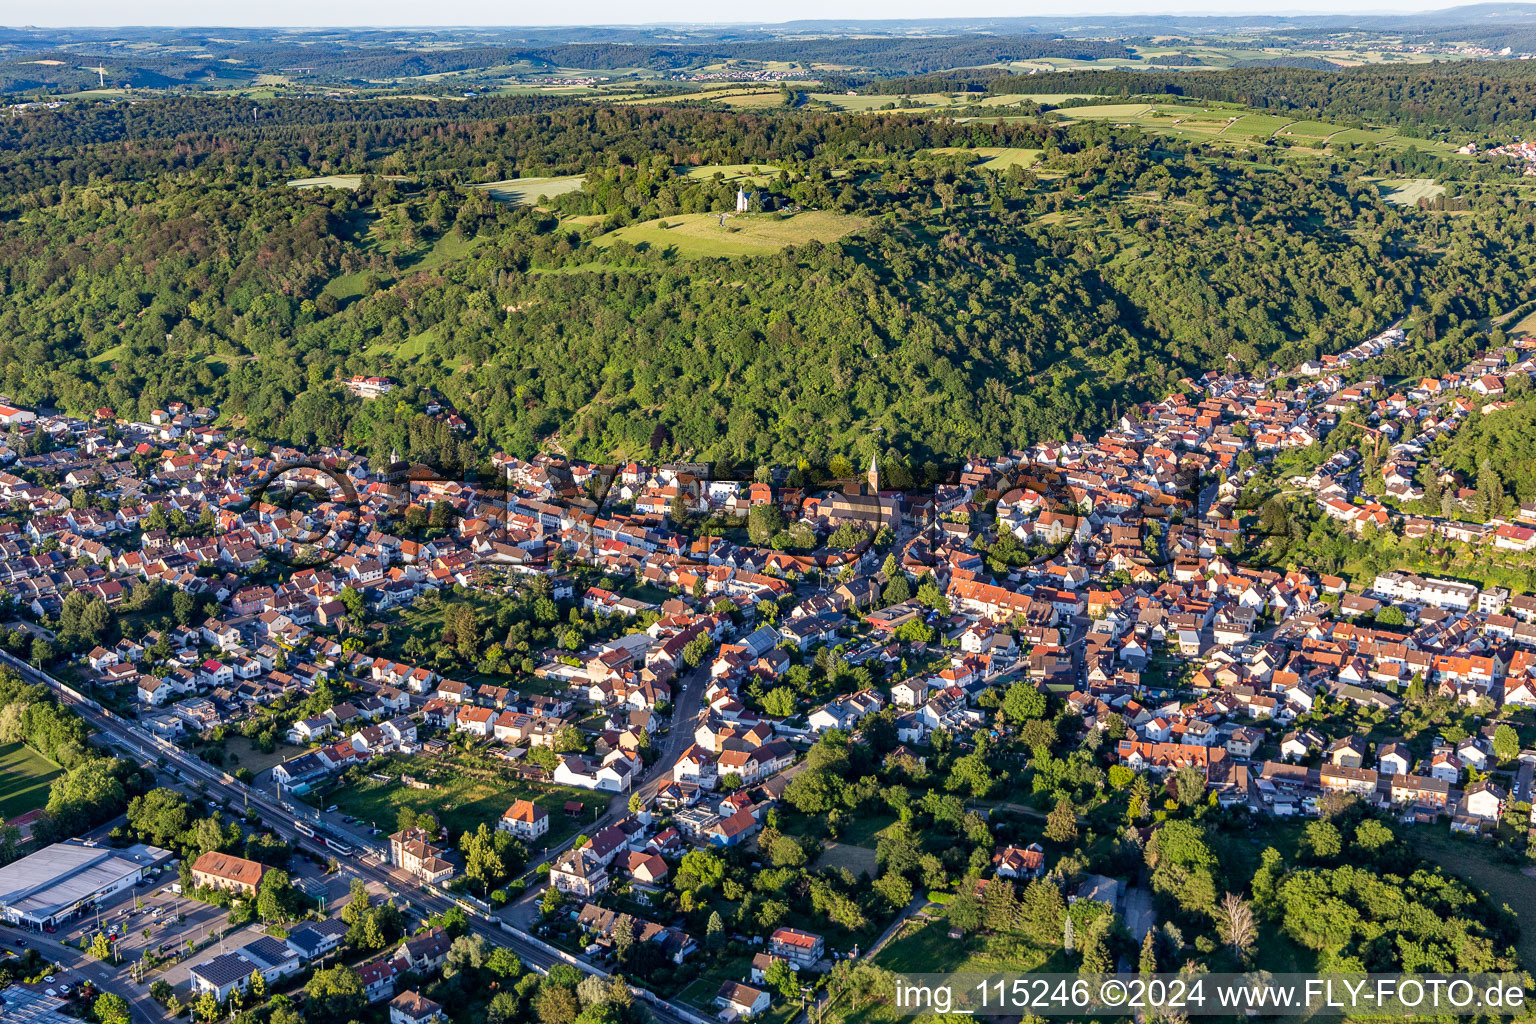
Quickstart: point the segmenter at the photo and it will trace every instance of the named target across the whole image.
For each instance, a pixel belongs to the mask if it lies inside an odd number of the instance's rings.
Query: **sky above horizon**
[[[141,26],[318,27],[407,27],[602,25],[767,23],[750,17],[751,10],[696,0],[675,0],[667,4],[594,0],[575,6],[466,0],[437,10],[411,0],[276,0],[216,10],[197,0],[143,0],[127,5],[106,0],[79,0],[56,7],[27,7],[25,25],[50,27]],[[1048,17],[1135,14],[1207,15],[1397,13],[1442,9],[1454,5],[1446,0],[1402,0],[1388,4],[1365,2],[1343,6],[1323,0],[1235,0],[1217,5],[1208,0],[1134,2],[1125,0],[1081,0],[1071,5],[980,0],[964,5],[941,5],[928,0],[782,0],[772,8],[772,21],[811,19],[886,19],[990,17]],[[24,23],[13,16],[23,8],[0,2],[0,24],[16,26]]]

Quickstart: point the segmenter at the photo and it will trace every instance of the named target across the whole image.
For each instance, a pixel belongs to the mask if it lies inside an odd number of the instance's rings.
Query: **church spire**
[[[871,462],[867,474],[868,483],[872,493],[878,493],[880,489],[879,482],[879,470],[877,456],[872,454]]]

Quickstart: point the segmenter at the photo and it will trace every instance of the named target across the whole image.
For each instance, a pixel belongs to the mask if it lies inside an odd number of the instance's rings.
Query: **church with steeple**
[[[858,522],[874,530],[883,524],[895,529],[899,526],[903,514],[900,494],[881,495],[878,456],[873,454],[863,483],[850,483],[842,492],[833,494],[822,504],[830,521],[835,525],[847,522]]]

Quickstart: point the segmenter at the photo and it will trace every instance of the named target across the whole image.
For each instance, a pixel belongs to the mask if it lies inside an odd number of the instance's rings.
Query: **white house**
[[[547,833],[549,828],[549,814],[545,809],[527,799],[519,799],[512,804],[499,820],[498,825],[500,829],[526,841],[535,839]]]
[[[879,711],[883,705],[881,697],[872,690],[865,690],[845,695],[812,712],[808,717],[808,724],[813,732],[820,733],[832,729],[850,729],[867,715]]]

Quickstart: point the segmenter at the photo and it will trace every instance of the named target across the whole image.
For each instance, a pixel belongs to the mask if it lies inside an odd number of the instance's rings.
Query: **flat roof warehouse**
[[[41,929],[55,924],[98,900],[129,888],[149,870],[170,859],[169,851],[146,845],[136,845],[122,849],[99,848],[76,839],[55,844],[0,869],[0,917],[10,923]]]

